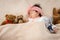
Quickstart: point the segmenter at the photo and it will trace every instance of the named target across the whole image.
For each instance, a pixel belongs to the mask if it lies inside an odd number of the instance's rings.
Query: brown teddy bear
[[[53,8],[53,24],[59,24],[60,22],[60,9]]]
[[[5,16],[6,20],[2,22],[1,26],[2,25],[9,24],[14,24],[15,22],[16,15],[15,17],[15,15],[7,14]]]
[[[23,15],[19,15],[18,17],[17,15],[17,23],[25,23],[24,18],[23,20]]]

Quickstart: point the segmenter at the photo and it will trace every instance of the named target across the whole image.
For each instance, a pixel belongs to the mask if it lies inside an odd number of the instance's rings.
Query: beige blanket
[[[47,29],[45,26],[45,23],[43,22],[38,23],[40,22],[36,23],[30,23],[18,24],[9,24],[1,26],[0,27],[0,40],[60,40],[60,33],[59,32],[56,34],[51,34]]]

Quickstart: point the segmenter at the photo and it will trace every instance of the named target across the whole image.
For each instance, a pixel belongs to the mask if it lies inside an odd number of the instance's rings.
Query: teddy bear
[[[17,15],[17,23],[25,23],[25,20],[23,19],[23,15],[19,15],[18,17]]]
[[[53,8],[53,24],[60,24],[60,9]]]
[[[14,24],[15,22],[16,16],[11,14],[6,14],[5,17],[5,21],[3,21],[1,25],[10,24]]]

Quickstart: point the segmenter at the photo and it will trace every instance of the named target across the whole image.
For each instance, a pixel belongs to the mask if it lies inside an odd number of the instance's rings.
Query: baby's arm
[[[55,25],[52,25],[52,27],[55,33],[56,31],[57,33],[58,29]]]
[[[57,29],[55,25],[53,25],[48,17],[44,17],[45,24],[48,29],[51,33],[56,33],[57,31]]]

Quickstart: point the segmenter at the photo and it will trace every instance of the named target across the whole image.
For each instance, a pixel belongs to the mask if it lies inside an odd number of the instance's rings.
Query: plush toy
[[[2,25],[9,24],[14,24],[15,22],[16,15],[15,17],[15,15],[7,14],[5,16],[6,20],[2,22],[1,26]]]
[[[18,17],[17,15],[17,23],[24,23],[25,22],[23,18],[23,15],[19,15]]]
[[[53,8],[53,24],[59,24],[60,22],[60,9]]]
[[[58,13],[59,15],[58,19],[58,23],[60,23],[60,9],[58,9]]]

